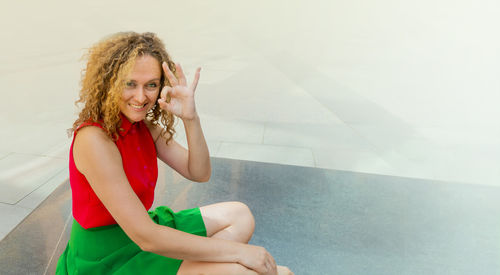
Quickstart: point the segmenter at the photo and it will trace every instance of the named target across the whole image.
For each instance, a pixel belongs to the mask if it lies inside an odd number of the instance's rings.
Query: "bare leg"
[[[255,225],[254,218],[250,210],[245,204],[238,202],[224,202],[200,207],[200,211],[206,228],[208,237],[230,240],[243,243],[248,243],[253,234]],[[223,274],[246,275],[258,275],[255,271],[249,269],[237,263],[225,263],[197,262],[184,260],[178,271],[178,275],[204,274],[208,275],[212,274],[217,275]]]
[[[193,275],[197,274],[210,275],[259,275],[256,272],[236,263],[223,263],[201,262],[186,261],[186,260],[182,262],[182,263],[176,275]]]
[[[219,263],[203,262],[183,261],[176,275],[193,275],[197,274],[210,275],[259,275],[256,272],[236,263]],[[288,267],[282,266],[277,266],[278,275],[293,275],[294,273],[289,270]]]
[[[248,243],[253,234],[255,226],[254,218],[250,210],[245,204],[238,202],[224,202],[201,207],[200,209],[207,231],[207,236],[209,237],[235,241],[244,243]],[[184,275],[201,274],[208,275],[212,274],[217,275],[258,275],[255,271],[249,269],[237,263],[224,263],[202,262],[189,261],[185,260],[181,265],[178,271],[177,275]],[[277,266],[278,275],[294,275],[287,267],[281,266]]]
[[[207,231],[207,236],[209,237],[235,241],[243,243],[248,243],[254,233],[255,223],[254,218],[249,208],[244,204],[240,202],[224,202],[201,207],[200,209]]]

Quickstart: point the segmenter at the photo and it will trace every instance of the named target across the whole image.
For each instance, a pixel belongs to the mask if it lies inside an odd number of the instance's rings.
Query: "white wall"
[[[300,79],[300,68],[291,68],[297,64],[304,64],[304,68],[331,81],[341,88],[328,91],[316,91],[315,97],[332,98],[351,94],[358,100],[364,100],[392,117],[398,125],[382,125],[376,121],[356,121],[364,127],[383,127],[387,130],[403,125],[426,140],[424,145],[418,146],[403,144],[405,148],[396,148],[406,159],[419,158],[418,165],[435,167],[435,178],[471,181],[482,175],[485,181],[496,182],[500,177],[500,170],[496,167],[500,159],[500,72],[500,36],[498,32],[500,24],[500,2],[495,0],[459,1],[443,0],[405,1],[330,1],[326,0],[294,1],[217,1],[23,1],[11,2],[3,1],[0,5],[0,22],[2,37],[0,45],[0,80],[3,88],[0,92],[2,96],[15,95],[7,108],[0,109],[0,122],[24,121],[28,127],[56,119],[62,123],[72,120],[81,63],[76,62],[86,47],[109,33],[127,30],[158,32],[172,53],[186,61],[213,59],[219,55],[228,57],[243,53],[242,45],[265,58],[281,71],[293,70]],[[12,113],[27,109],[40,110],[41,117],[34,118],[27,112]],[[364,108],[357,108],[361,118],[371,115]],[[57,102],[58,108],[45,108]],[[462,175],[454,178],[455,171],[461,171]],[[387,153],[388,148],[381,148],[381,154]],[[64,66],[64,72],[57,68],[58,64]],[[294,58],[287,64],[286,56]],[[336,114],[335,108],[330,108],[331,113]],[[234,66],[242,65],[232,61]]]

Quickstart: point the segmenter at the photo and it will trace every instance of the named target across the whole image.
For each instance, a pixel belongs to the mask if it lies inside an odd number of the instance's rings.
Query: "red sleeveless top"
[[[121,155],[124,171],[131,186],[145,207],[148,211],[152,205],[154,198],[154,191],[158,175],[157,156],[154,141],[144,121],[132,123],[121,113],[122,123],[118,139],[115,143]],[[73,143],[78,130],[85,126],[96,126],[102,128],[99,123],[82,123],[74,134],[70,150],[69,165],[70,182],[72,193],[72,206],[73,216],[78,223],[85,229],[102,226],[115,224],[117,223],[99,199],[83,174],[79,172],[75,165],[73,155]]]

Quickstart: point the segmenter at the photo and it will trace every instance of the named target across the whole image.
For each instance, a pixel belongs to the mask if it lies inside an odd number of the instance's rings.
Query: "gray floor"
[[[280,264],[287,265],[297,274],[498,274],[500,270],[500,221],[497,216],[500,205],[500,187],[462,184],[305,167],[217,158],[213,158],[213,176],[208,184],[193,183],[184,179],[168,168],[161,166],[156,195],[155,206],[166,204],[177,210],[223,201],[236,200],[246,203],[252,210],[256,219],[256,231],[250,243],[267,247]],[[71,202],[69,186],[67,182],[62,185],[12,232],[0,242],[0,269],[2,274],[52,274],[58,257],[67,242],[71,215]]]

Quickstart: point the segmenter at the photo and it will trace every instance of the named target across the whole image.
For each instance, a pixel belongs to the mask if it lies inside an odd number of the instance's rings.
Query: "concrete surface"
[[[498,274],[500,270],[500,244],[499,240],[500,221],[497,217],[500,204],[500,187],[494,186],[463,184],[306,167],[227,159],[213,158],[213,175],[209,183],[201,184],[190,182],[163,165],[159,172],[160,178],[153,208],[160,205],[170,205],[174,211],[225,201],[242,201],[248,205],[256,218],[256,229],[250,244],[265,246],[279,264],[288,266],[297,274],[384,274],[440,274]],[[37,209],[0,243],[0,264],[3,274],[54,274],[57,261],[66,246],[72,224],[71,207],[71,194],[69,183],[65,182]]]

